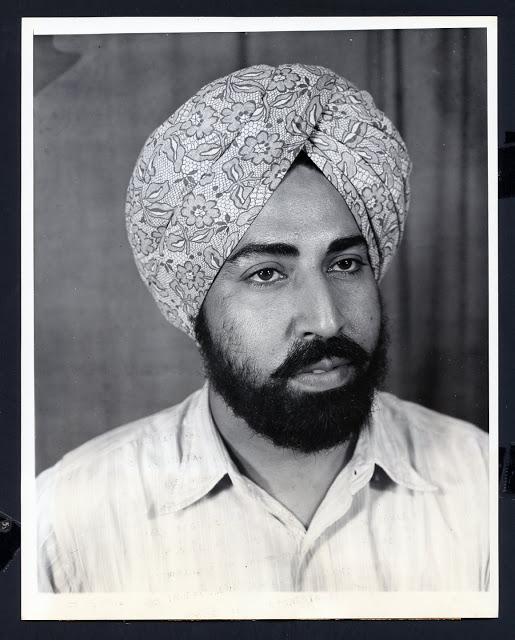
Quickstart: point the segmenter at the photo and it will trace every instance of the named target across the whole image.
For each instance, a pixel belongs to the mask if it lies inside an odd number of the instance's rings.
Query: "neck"
[[[235,415],[218,393],[209,386],[209,401],[212,417],[235,463],[240,471],[286,507],[307,527],[317,509],[335,478],[350,459],[355,444],[353,440],[316,453],[305,453],[276,446],[268,439],[255,433],[244,420]]]

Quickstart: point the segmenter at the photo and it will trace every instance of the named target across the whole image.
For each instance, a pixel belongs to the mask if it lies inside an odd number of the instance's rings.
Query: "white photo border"
[[[498,222],[497,161],[497,20],[496,16],[334,17],[188,17],[22,18],[22,31],[21,250],[22,309],[21,344],[21,433],[22,593],[22,620],[143,620],[272,619],[364,619],[498,618],[499,561],[498,554]],[[193,593],[43,594],[37,589],[35,463],[34,324],[34,170],[33,143],[33,38],[38,35],[221,32],[298,31],[337,31],[399,29],[438,29],[442,28],[485,28],[487,32],[488,183],[489,361],[490,563],[490,589],[486,592],[446,592],[236,593]]]

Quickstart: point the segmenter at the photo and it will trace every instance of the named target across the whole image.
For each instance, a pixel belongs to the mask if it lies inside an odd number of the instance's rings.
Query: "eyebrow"
[[[246,257],[250,255],[261,254],[280,256],[299,256],[299,250],[293,245],[282,243],[250,243],[229,256],[226,262],[235,262],[242,258]]]
[[[328,248],[327,253],[332,253],[345,250],[354,247],[366,247],[367,245],[362,235],[354,235],[336,239],[330,244]]]
[[[226,262],[234,263],[241,259],[252,255],[261,254],[271,255],[285,257],[296,257],[300,255],[299,249],[293,245],[285,243],[250,243],[229,256]],[[336,239],[330,243],[326,253],[333,253],[357,246],[367,246],[364,238],[360,235],[354,235]]]

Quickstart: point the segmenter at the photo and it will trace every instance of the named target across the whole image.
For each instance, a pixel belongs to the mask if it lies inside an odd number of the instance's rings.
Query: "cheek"
[[[351,303],[348,296],[343,304],[344,312],[348,319],[349,333],[355,334],[350,336],[355,338],[360,345],[369,350],[375,347],[379,335],[381,322],[381,307],[379,291],[374,281],[366,287],[359,288],[352,297]]]
[[[284,334],[283,325],[288,324],[283,305],[271,304],[254,304],[247,301],[241,301],[243,296],[215,290],[209,292],[204,304],[204,308],[208,325],[214,337],[241,363],[250,360],[254,366],[263,371],[273,370],[282,363],[283,354],[278,343],[279,337]]]
[[[368,346],[371,347],[375,346],[380,331],[381,319],[381,307],[379,295],[377,288],[375,288],[373,294],[369,296],[368,300],[365,306],[365,311],[363,315],[363,331],[366,335],[368,340]]]
[[[257,308],[242,307],[238,305],[233,307],[228,306],[225,312],[226,317],[231,324],[235,333],[239,338],[240,353],[244,358],[249,359],[261,370],[266,372],[274,369],[281,364],[284,357],[285,344],[281,339],[284,335],[287,321],[283,310],[270,305],[261,305]]]

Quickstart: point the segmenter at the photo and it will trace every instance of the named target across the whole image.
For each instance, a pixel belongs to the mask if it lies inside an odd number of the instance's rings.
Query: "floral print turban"
[[[205,86],[153,132],[143,147],[129,184],[126,207],[127,231],[139,272],[166,318],[194,338],[194,322],[209,288],[223,264],[282,180],[298,153],[303,150],[344,198],[366,241],[370,260],[376,279],[380,279],[400,242],[409,201],[409,176],[411,165],[405,145],[395,127],[375,105],[370,95],[324,67],[298,64],[276,66],[259,65],[240,70]]]

